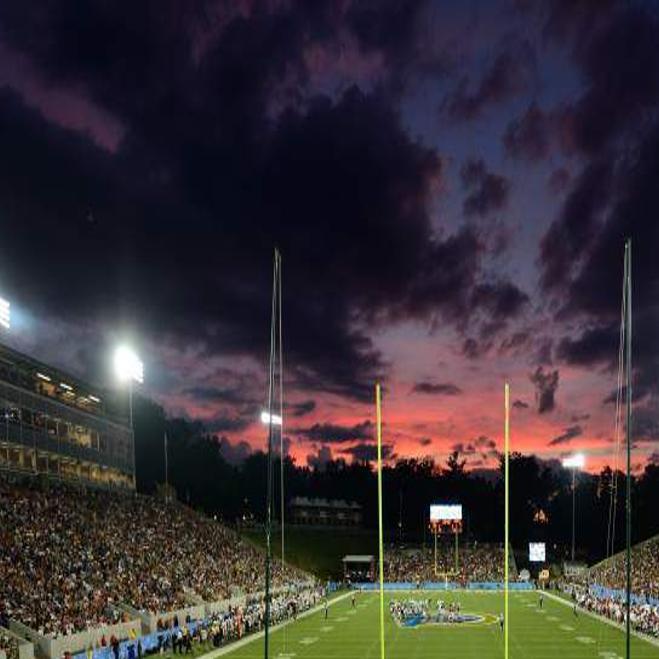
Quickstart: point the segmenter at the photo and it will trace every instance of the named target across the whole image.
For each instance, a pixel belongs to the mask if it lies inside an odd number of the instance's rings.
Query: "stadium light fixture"
[[[0,326],[8,330],[10,329],[10,316],[11,318],[10,302],[4,298],[0,297]]]
[[[114,357],[114,362],[115,372],[119,380],[123,382],[129,382],[134,381],[142,384],[144,377],[143,363],[132,349],[126,346],[121,346],[116,349]]]
[[[136,454],[133,419],[133,381],[143,385],[144,377],[144,368],[143,363],[132,349],[125,344],[116,348],[114,355],[114,367],[117,378],[120,382],[127,384],[128,390],[129,420],[131,432],[133,435],[133,474],[134,484],[136,487]]]
[[[51,377],[47,375],[40,372],[36,372],[36,375],[38,378],[47,382],[51,382]]]
[[[281,426],[283,425],[283,421],[281,416],[274,414],[270,415],[267,411],[261,411],[261,422],[266,425],[272,425]]]
[[[563,459],[562,464],[564,468],[571,469],[583,469],[585,465],[585,457],[583,453],[578,453]]]
[[[585,465],[585,455],[582,453],[577,453],[562,460],[563,467],[572,471],[572,536],[571,559],[574,564],[575,558],[576,519],[576,476],[577,470],[583,469]]]

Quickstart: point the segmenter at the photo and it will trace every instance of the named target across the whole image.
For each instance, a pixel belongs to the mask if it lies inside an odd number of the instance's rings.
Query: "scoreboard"
[[[458,504],[432,504],[430,507],[430,524],[434,533],[462,533],[463,517],[462,505]]]
[[[546,560],[546,547],[545,543],[534,542],[536,543],[529,543],[529,562],[533,562],[544,563]]]

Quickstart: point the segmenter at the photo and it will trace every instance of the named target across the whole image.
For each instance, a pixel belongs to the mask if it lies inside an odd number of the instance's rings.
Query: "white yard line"
[[[607,624],[624,632],[625,630],[625,625],[616,622],[600,614],[593,612],[581,607],[577,607],[580,614],[582,613]],[[659,639],[654,638],[636,631],[632,629],[631,632],[634,636],[651,644],[659,647]],[[564,599],[547,591],[543,591],[546,596],[571,608],[573,607],[573,602]]]
[[[221,648],[218,648],[200,656],[196,659],[212,659],[229,653],[241,647],[259,639],[263,638],[265,631],[261,631],[244,637]],[[297,620],[307,617],[323,609],[325,603],[321,603],[315,607],[300,614],[295,620],[290,618],[284,622],[271,627],[270,633],[277,631]],[[329,607],[345,599],[353,592],[349,591],[344,594],[332,599],[327,603]]]

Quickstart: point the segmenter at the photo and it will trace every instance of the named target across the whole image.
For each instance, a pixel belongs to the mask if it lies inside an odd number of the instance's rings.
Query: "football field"
[[[385,593],[385,641],[386,657],[390,659],[418,659],[448,657],[459,659],[496,659],[504,657],[503,634],[496,618],[503,609],[503,593],[414,591],[410,593]],[[625,639],[621,630],[580,612],[576,618],[570,606],[545,596],[542,610],[535,592],[510,594],[510,657],[514,659],[616,659],[624,657]],[[354,609],[349,598],[342,598],[330,605],[327,620],[322,609],[273,632],[271,636],[270,659],[379,659],[379,607],[377,593],[359,593]],[[456,624],[425,624],[415,627],[400,627],[389,614],[388,600],[405,598],[459,601],[462,614],[473,614],[475,621]],[[264,653],[263,640],[261,636],[225,654],[232,659],[261,659]],[[632,637],[632,654],[635,659],[659,659],[659,647],[639,638]]]

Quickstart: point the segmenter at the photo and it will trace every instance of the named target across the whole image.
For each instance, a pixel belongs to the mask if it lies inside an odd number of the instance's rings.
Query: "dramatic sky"
[[[14,326],[3,342],[101,383],[111,384],[107,357],[118,341],[132,342],[145,360],[145,391],[174,414],[202,420],[233,461],[265,442],[257,414],[264,403],[273,245],[282,248],[286,421],[290,452],[300,464],[319,464],[330,457],[369,458],[373,453],[373,383],[384,382],[387,455],[445,457],[455,447],[473,468],[492,465],[501,446],[503,382],[512,383],[514,448],[549,459],[582,449],[594,470],[615,458],[614,417],[624,236],[634,238],[635,467],[659,457],[659,17],[653,6],[635,2],[423,0],[156,0],[140,2],[3,0],[0,4],[0,293],[14,302]]]

